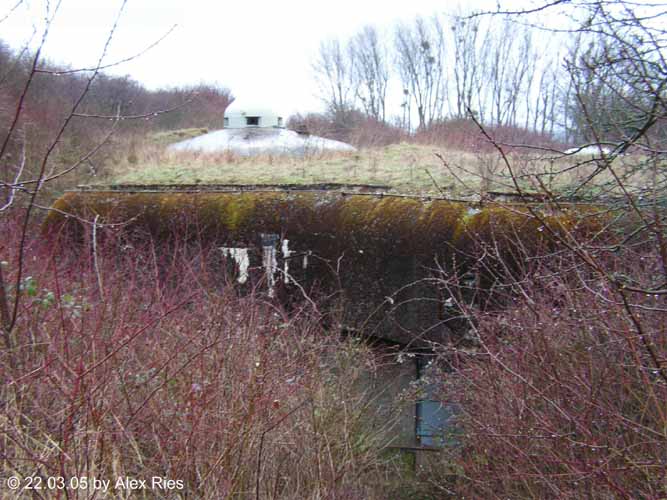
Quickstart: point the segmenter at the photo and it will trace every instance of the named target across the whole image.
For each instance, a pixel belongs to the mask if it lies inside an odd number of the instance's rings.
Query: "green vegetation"
[[[139,151],[138,162],[121,161],[110,168],[108,175],[99,184],[123,185],[172,184],[296,184],[337,183],[388,186],[396,193],[427,195],[443,195],[455,198],[477,199],[488,192],[516,192],[510,173],[496,153],[476,153],[446,149],[433,145],[402,143],[382,147],[364,148],[352,153],[329,152],[301,157],[270,155],[243,157],[227,152],[218,154],[184,153],[168,152],[165,147],[168,141],[196,135],[201,129],[190,129],[157,135]],[[541,191],[540,182],[553,192],[568,193],[571,186],[578,185],[597,168],[588,156],[555,158],[553,154],[542,156],[510,153],[514,171],[520,186],[528,192]],[[609,173],[596,176],[595,182],[576,194],[598,195],[618,195],[618,188],[610,186],[612,178]],[[629,175],[627,186],[643,186],[645,180],[641,174]],[[614,164],[623,172],[627,171],[625,159],[617,159]],[[574,163],[582,163],[578,168],[567,171]]]
[[[324,153],[301,158],[270,155],[246,158],[227,153],[212,155],[185,153],[155,152],[153,146],[146,162],[135,165],[127,164],[117,165],[109,180],[111,184],[222,184],[306,184],[328,182],[392,186],[394,191],[413,193],[433,193],[438,191],[427,170],[443,189],[453,188],[451,175],[434,154],[438,148],[408,144],[398,144],[376,149],[366,149],[351,153]],[[469,163],[474,160],[474,156],[467,153],[457,153],[457,161]]]

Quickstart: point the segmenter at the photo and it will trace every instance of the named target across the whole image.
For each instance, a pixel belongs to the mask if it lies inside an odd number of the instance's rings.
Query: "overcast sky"
[[[106,61],[110,62],[126,58],[149,46],[176,26],[166,38],[139,58],[108,71],[117,74],[126,74],[151,88],[204,82],[219,82],[230,89],[239,102],[250,105],[269,106],[283,113],[318,111],[321,107],[311,65],[321,40],[334,37],[346,38],[368,23],[390,31],[398,20],[410,21],[416,16],[450,11],[456,5],[452,2],[429,0],[338,0],[323,2],[312,0],[244,0],[234,1],[212,0],[128,0]],[[77,67],[88,67],[95,64],[121,4],[122,0],[62,0],[61,7],[51,27],[45,52],[50,59]],[[0,38],[17,49],[43,26],[45,0],[25,0],[0,25]],[[19,0],[0,0],[0,19],[4,18]],[[477,0],[465,6],[495,10],[496,1]],[[504,0],[503,5],[529,5],[529,0]]]

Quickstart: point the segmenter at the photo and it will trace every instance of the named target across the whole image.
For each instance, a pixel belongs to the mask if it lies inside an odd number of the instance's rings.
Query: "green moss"
[[[316,193],[260,192],[232,193],[215,192],[201,193],[172,192],[156,193],[81,192],[66,194],[55,202],[54,209],[88,219],[100,215],[100,222],[123,222],[130,228],[142,228],[153,235],[168,234],[195,222],[201,233],[211,238],[225,238],[252,241],[261,232],[276,232],[307,243],[314,250],[326,254],[352,247],[356,252],[375,248],[379,254],[432,256],[454,250],[469,252],[481,243],[497,243],[511,250],[518,244],[535,249],[550,239],[550,232],[523,207],[515,206],[510,209],[498,205],[473,210],[469,204],[441,200],[433,201],[387,196],[343,195],[331,192]],[[592,216],[582,222],[579,213],[568,211],[560,214],[545,214],[544,219],[555,232],[597,230],[599,220]],[[81,224],[74,218],[65,218],[60,212],[52,211],[47,218],[46,226],[66,225],[75,228]]]
[[[424,212],[421,217],[420,224],[424,232],[438,234],[442,241],[454,241],[461,225],[464,221],[469,208],[466,204],[456,202],[442,201],[435,201],[430,203],[430,210]]]

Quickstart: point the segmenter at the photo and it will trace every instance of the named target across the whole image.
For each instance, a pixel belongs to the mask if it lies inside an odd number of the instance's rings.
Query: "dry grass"
[[[193,153],[174,153],[155,146],[145,147],[137,164],[124,163],[116,166],[109,179],[112,184],[209,184],[218,183],[241,184],[306,184],[328,182],[391,186],[396,191],[412,193],[437,193],[438,189],[429,175],[433,176],[437,184],[444,189],[453,188],[452,177],[436,156],[437,148],[402,143],[381,148],[364,149],[353,153],[328,152],[299,157],[268,155],[253,157],[242,157],[228,152],[214,155]],[[455,163],[475,163],[474,155],[467,153],[455,153]]]
[[[158,145],[166,145],[183,140],[194,138],[209,132],[209,128],[186,128],[188,129],[169,130],[155,133],[151,135],[151,140]]]
[[[508,169],[497,153],[446,150],[438,146],[403,143],[381,147],[361,149],[353,153],[327,152],[298,157],[275,155],[242,157],[229,152],[214,154],[171,152],[166,150],[164,136],[138,147],[137,158],[116,163],[99,183],[118,185],[137,184],[293,184],[338,183],[389,186],[392,192],[423,195],[442,195],[453,197],[476,199],[490,191],[516,192]],[[597,161],[585,156],[556,158],[554,154],[520,154],[515,152],[508,155],[522,188],[531,191],[541,191],[544,187],[553,192],[570,193],[596,171]],[[612,175],[605,170],[575,193],[595,196],[618,194]],[[646,168],[639,174],[631,174],[632,167],[644,159],[633,156],[615,160],[613,164],[619,172],[629,175],[628,185],[638,188],[646,184]]]

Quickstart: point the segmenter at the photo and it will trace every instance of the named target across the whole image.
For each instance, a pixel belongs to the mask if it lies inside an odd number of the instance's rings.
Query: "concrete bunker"
[[[234,101],[226,110],[224,116],[224,128],[246,128],[263,127],[284,128],[284,119],[283,115],[268,108],[256,107],[251,107],[239,105]]]
[[[212,131],[197,137],[181,141],[169,146],[169,150],[175,152],[197,152],[210,154],[230,152],[243,156],[251,156],[268,154],[273,155],[303,156],[327,151],[348,152],[357,151],[354,147],[346,143],[313,135],[301,134],[285,128],[285,119],[284,115],[269,108],[239,105],[236,101],[224,112],[224,129]]]
[[[179,228],[197,221],[198,233],[217,246],[239,287],[263,286],[268,296],[280,300],[299,300],[306,291],[319,289],[335,322],[330,327],[365,336],[383,348],[395,348],[398,362],[388,367],[379,384],[385,393],[379,401],[385,405],[428,371],[428,354],[433,343],[447,344],[461,335],[437,278],[458,252],[463,256],[476,240],[498,235],[498,228],[512,228],[512,234],[521,236],[523,246],[545,245],[547,236],[523,205],[474,205],[469,202],[389,195],[366,187],[330,186],[281,188],[254,186],[245,189],[239,186],[195,187],[182,186],[166,189],[143,186],[68,192],[57,201],[46,222],[47,229],[75,239],[87,230],[76,218],[62,216],[68,212],[84,218],[97,215],[105,222],[125,222],[124,231],[130,236],[169,239]],[[442,443],[442,431],[453,411],[430,397],[427,386],[423,397],[403,415],[394,444],[400,449],[431,450]],[[548,219],[569,227],[578,221],[562,206],[558,214],[544,214]]]

